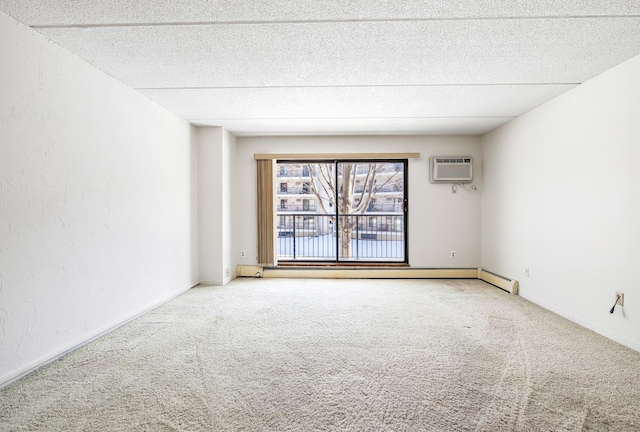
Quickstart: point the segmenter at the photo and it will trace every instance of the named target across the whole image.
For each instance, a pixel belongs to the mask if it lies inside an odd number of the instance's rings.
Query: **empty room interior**
[[[0,1],[0,430],[640,430],[640,281],[634,270],[640,259],[640,195],[636,186],[640,156],[640,1],[549,2],[343,1],[70,1],[30,2]],[[353,167],[354,202],[347,203],[347,171]],[[159,397],[154,382],[175,373]]]

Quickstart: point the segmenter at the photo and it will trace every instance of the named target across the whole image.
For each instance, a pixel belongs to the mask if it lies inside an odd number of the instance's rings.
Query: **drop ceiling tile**
[[[339,1],[325,0],[226,0],[221,1],[201,0],[109,0],[50,0],[46,1],[0,0],[0,9],[19,20],[30,25],[106,24],[129,23],[188,22],[215,22],[304,20],[354,20],[456,18],[517,17],[606,15],[640,15],[640,3],[636,0],[570,0],[558,1],[542,0],[516,1],[438,0],[427,1],[421,0],[392,1],[384,0],[343,0]]]
[[[238,136],[289,135],[481,135],[490,131],[512,119],[512,117],[493,117],[491,118],[410,118],[348,119],[294,119],[199,121],[197,125],[221,126]]]
[[[128,85],[139,88],[191,87],[414,84],[571,83],[581,82],[640,53],[640,18],[611,18],[607,19],[562,19],[396,22],[231,25],[87,28],[83,29],[40,29],[41,33]]]
[[[140,92],[171,111],[188,120],[223,119],[293,119],[316,118],[333,119],[337,118],[468,117],[500,117],[517,116],[573,87],[569,85],[531,85],[521,86],[506,85],[502,86],[428,86],[406,87],[340,87],[318,88],[282,88],[141,90]]]

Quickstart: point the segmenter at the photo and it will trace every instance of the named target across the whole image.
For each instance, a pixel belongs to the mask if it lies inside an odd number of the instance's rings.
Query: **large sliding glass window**
[[[279,262],[290,261],[379,262],[408,262],[407,251],[407,160],[381,160],[291,161],[277,162],[277,181],[280,185],[277,195],[279,206],[277,210],[277,253]]]

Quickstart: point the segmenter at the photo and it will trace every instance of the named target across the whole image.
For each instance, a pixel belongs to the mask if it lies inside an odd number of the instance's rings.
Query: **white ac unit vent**
[[[430,182],[435,183],[470,183],[472,180],[472,157],[430,157]]]

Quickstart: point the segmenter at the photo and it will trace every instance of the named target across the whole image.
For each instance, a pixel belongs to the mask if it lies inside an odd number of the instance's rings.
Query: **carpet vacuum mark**
[[[487,431],[640,431],[640,354],[591,332],[533,304],[476,280],[346,280],[238,279],[224,287],[198,287],[126,325],[44,367],[0,391],[0,431]]]

